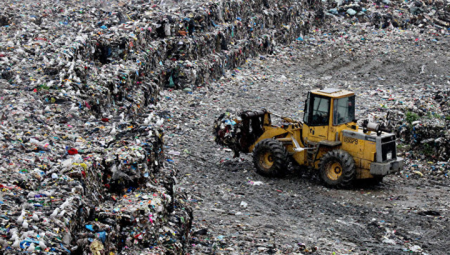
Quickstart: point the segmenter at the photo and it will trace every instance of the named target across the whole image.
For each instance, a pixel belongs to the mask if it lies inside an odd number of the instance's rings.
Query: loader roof
[[[311,91],[311,93],[318,95],[320,95],[333,98],[340,98],[347,97],[355,94],[354,93],[354,92],[346,90],[333,88],[326,88],[322,89],[316,89]]]

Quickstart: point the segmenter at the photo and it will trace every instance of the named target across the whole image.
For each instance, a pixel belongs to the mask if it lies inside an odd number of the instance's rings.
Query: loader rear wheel
[[[258,173],[264,176],[278,176],[280,177],[286,174],[289,161],[288,160],[288,156],[284,146],[280,142],[276,140],[271,139],[267,139],[258,143],[255,147],[253,151],[253,159],[255,167]]]
[[[374,178],[369,179],[369,185],[379,185],[383,180],[383,178],[384,176],[377,175],[373,177]]]
[[[327,153],[322,157],[319,166],[320,174],[322,179],[327,185],[331,187],[342,188],[346,188],[350,187],[353,183],[356,177],[356,170],[355,163],[353,158],[348,152],[341,150],[335,150]]]

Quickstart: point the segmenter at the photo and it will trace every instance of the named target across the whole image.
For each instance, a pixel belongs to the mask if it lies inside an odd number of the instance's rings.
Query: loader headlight
[[[392,152],[389,152],[386,154],[386,158],[387,160],[391,160],[392,158]]]

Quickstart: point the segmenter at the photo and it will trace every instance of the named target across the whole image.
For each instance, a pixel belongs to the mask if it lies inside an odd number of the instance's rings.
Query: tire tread
[[[341,188],[348,188],[352,186],[356,177],[356,169],[355,162],[352,156],[347,152],[340,149],[338,150],[334,150],[327,153],[322,157],[319,163],[319,169],[321,177],[325,184],[330,187]],[[343,172],[341,177],[337,181],[329,180],[326,175],[326,169],[323,169],[327,162],[336,160],[341,162]]]
[[[265,139],[257,144],[254,149],[253,154],[253,162],[258,173],[264,176],[281,177],[285,175],[287,171],[288,163],[288,156],[287,152],[285,148],[279,141],[272,139]],[[271,150],[274,158],[274,163],[269,173],[261,170],[258,163],[260,151],[264,151],[267,150]]]

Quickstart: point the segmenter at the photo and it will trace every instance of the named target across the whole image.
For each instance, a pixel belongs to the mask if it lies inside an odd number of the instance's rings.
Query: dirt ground
[[[409,42],[388,42],[381,46],[376,42],[349,53],[337,45],[311,46],[304,44],[294,44],[281,50],[276,55],[250,59],[245,66],[230,73],[223,79],[193,91],[166,91],[162,105],[168,105],[171,111],[167,113],[166,153],[174,159],[172,165],[179,170],[177,187],[179,192],[188,191],[190,203],[194,208],[194,236],[192,240],[192,254],[226,253],[231,254],[304,254],[316,250],[315,254],[448,254],[450,224],[448,220],[450,200],[447,195],[450,189],[447,177],[431,178],[414,178],[407,173],[411,163],[407,158],[405,168],[401,173],[386,177],[380,185],[372,186],[363,182],[348,190],[329,189],[323,186],[316,175],[307,171],[294,172],[284,178],[267,178],[256,174],[250,154],[233,159],[233,153],[215,144],[212,129],[213,120],[222,112],[265,108],[274,112],[299,119],[302,115],[303,103],[307,91],[318,86],[348,88],[357,92],[357,113],[359,117],[368,112],[375,111],[380,99],[367,92],[380,86],[403,96],[413,95],[417,89],[423,91],[430,85],[448,87],[448,41],[442,41],[429,47]]]

